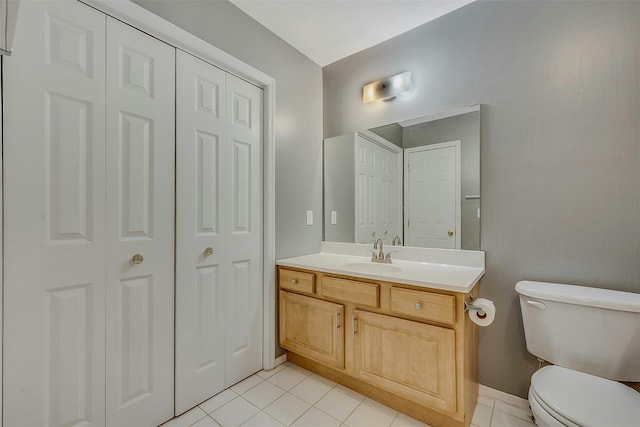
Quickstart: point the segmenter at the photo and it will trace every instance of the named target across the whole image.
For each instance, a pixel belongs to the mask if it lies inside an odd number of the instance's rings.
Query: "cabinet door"
[[[105,229],[104,101],[105,97],[105,15],[76,1],[24,1],[19,6],[13,56],[3,57],[4,145],[4,370],[4,426],[104,425]]]
[[[286,349],[324,364],[338,368],[344,368],[344,331],[343,324],[344,306],[288,292],[280,291],[279,311],[280,317],[280,345]]]
[[[354,359],[353,374],[362,380],[423,405],[434,407],[446,412],[456,412],[455,351],[455,334],[453,330],[392,317],[361,311],[354,311],[356,322],[356,331],[354,340]]]
[[[107,18],[107,146],[106,150],[107,180],[107,246],[106,267],[107,323],[106,327],[107,357],[106,361],[107,424],[117,426],[157,426],[173,416],[174,337],[174,161],[175,49],[115,19]],[[136,253],[142,256],[134,261]]]

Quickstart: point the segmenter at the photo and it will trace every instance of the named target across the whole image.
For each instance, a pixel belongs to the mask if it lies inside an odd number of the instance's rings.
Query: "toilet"
[[[606,427],[640,427],[640,393],[617,381],[640,382],[640,294],[571,285],[528,281],[519,281],[515,288],[519,295],[527,348],[530,353],[551,364],[540,369],[532,375],[528,398],[537,425],[543,427],[559,426]]]

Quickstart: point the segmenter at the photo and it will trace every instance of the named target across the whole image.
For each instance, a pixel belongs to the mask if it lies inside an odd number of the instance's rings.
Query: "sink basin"
[[[354,272],[363,273],[380,274],[393,273],[397,273],[402,271],[402,269],[398,267],[391,264],[387,264],[371,262],[348,262],[341,264],[341,267]]]

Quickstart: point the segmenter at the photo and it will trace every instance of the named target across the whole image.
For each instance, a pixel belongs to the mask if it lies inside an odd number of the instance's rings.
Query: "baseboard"
[[[287,356],[288,355],[284,354],[275,359],[274,368],[286,362],[287,358]]]
[[[523,408],[529,410],[529,403],[527,399],[520,398],[520,397],[503,392],[480,384],[479,387],[479,396],[483,396],[499,400],[506,403]]]

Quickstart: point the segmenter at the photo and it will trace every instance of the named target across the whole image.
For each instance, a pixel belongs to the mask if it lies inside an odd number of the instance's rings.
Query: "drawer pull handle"
[[[336,312],[335,315],[336,325],[336,329],[339,329],[340,327],[340,322],[339,320],[340,312]]]
[[[297,284],[298,282],[298,280],[296,279],[291,279],[291,284]]]
[[[422,303],[418,302],[415,305],[415,309],[417,310],[421,310],[423,306]]]

